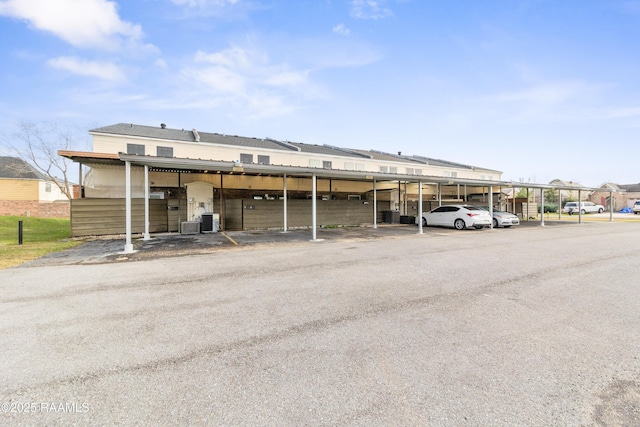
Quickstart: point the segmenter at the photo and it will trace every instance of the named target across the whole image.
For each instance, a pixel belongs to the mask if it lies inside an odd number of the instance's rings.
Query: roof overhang
[[[124,165],[126,161],[133,165],[142,166],[147,166],[152,170],[180,172],[212,172],[228,174],[284,176],[297,177],[309,177],[316,176],[317,178],[359,181],[395,181],[413,183],[452,185],[465,185],[479,187],[499,187],[565,190],[598,191],[614,192],[616,190],[586,187],[579,188],[548,184],[523,183],[510,181],[500,181],[421,175],[396,174],[367,171],[355,171],[266,164],[244,163],[225,161],[127,154],[123,153],[118,154],[72,151],[61,151],[57,153],[75,162],[86,164],[97,164]]]

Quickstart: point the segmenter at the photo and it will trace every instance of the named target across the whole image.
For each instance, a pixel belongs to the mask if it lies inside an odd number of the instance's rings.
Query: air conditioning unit
[[[219,231],[219,214],[215,213],[203,213],[201,216],[202,221],[201,226],[201,231],[204,233],[211,233]]]
[[[199,234],[200,232],[200,222],[194,221],[185,221],[181,223],[181,234]]]

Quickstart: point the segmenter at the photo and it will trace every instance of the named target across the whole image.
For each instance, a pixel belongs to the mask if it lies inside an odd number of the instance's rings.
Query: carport
[[[60,155],[79,163],[81,172],[82,164],[101,163],[125,165],[125,230],[126,240],[123,252],[128,253],[133,252],[132,237],[132,210],[131,205],[132,195],[131,188],[132,184],[131,171],[132,166],[144,168],[145,203],[144,208],[144,239],[149,239],[149,170],[179,173],[184,172],[212,173],[224,175],[245,175],[278,177],[282,178],[283,198],[283,210],[282,227],[285,233],[288,229],[287,214],[288,199],[287,194],[287,178],[304,178],[311,179],[312,186],[311,207],[311,241],[317,241],[317,180],[321,179],[366,182],[371,182],[373,198],[371,219],[373,227],[377,228],[377,187],[379,183],[417,184],[418,194],[417,216],[422,217],[423,195],[423,185],[437,185],[437,203],[442,204],[442,188],[448,186],[457,186],[458,198],[462,187],[466,196],[466,187],[486,188],[488,197],[487,203],[492,216],[494,188],[526,188],[540,191],[540,224],[544,226],[544,190],[576,189],[557,185],[522,183],[433,176],[397,174],[366,171],[354,171],[278,165],[233,162],[183,158],[146,156],[132,154],[102,155],[100,153],[60,151]],[[579,199],[582,191],[607,191],[611,194],[616,190],[584,187],[578,190]],[[422,222],[418,221],[418,233],[423,235]],[[610,221],[613,221],[613,206],[610,204]],[[80,184],[82,187],[82,173],[80,172]],[[578,222],[582,222],[582,216],[580,212]]]
[[[124,154],[120,154],[119,159],[125,163],[127,212],[126,237],[124,252],[130,252],[134,250],[131,241],[131,185],[130,170],[132,164],[143,166],[145,170],[145,201],[148,201],[148,173],[150,167],[164,169],[169,168],[185,170],[213,170],[221,173],[262,174],[282,176],[284,192],[283,203],[284,208],[283,229],[287,231],[287,201],[286,190],[287,176],[307,177],[312,179],[312,206],[311,210],[312,222],[312,234],[311,241],[317,241],[317,177],[372,182],[373,188],[372,225],[377,228],[377,198],[376,184],[380,181],[414,182],[418,184],[418,217],[422,217],[423,191],[423,184],[448,185],[458,185],[484,187],[488,187],[488,204],[491,216],[493,209],[493,187],[506,187],[523,186],[519,184],[500,181],[488,181],[461,179],[453,179],[444,177],[426,176],[419,178],[402,174],[395,174],[358,171],[344,171],[299,167],[258,164],[245,165],[240,163],[219,161],[169,158]],[[564,188],[550,185],[527,184],[527,188],[539,189],[541,200],[541,225],[544,225],[544,190],[549,189],[559,190]],[[145,226],[144,238],[149,239],[148,224],[148,205],[145,205]],[[418,220],[418,233],[423,235],[422,222]],[[610,211],[610,221],[613,221],[613,208],[611,204]],[[586,188],[587,191],[599,190]],[[582,221],[581,212],[578,221]]]

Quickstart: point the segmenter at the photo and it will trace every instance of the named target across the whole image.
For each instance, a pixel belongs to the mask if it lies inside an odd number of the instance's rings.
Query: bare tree
[[[87,145],[88,134],[86,129],[82,137],[80,129],[70,126],[62,126],[51,123],[39,123],[23,120],[17,123],[18,131],[9,138],[5,137],[7,144],[18,157],[32,165],[48,179],[53,182],[68,199],[73,199],[72,183],[69,179],[69,169],[72,162],[65,158],[58,155],[58,150],[67,150],[83,148]]]

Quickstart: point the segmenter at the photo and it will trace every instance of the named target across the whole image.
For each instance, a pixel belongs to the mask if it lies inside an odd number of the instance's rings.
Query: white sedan
[[[502,227],[504,228],[508,228],[515,225],[519,225],[520,223],[519,217],[509,212],[497,210],[493,209],[493,228],[498,228]],[[481,206],[482,209],[489,211],[489,207]]]
[[[422,214],[422,226],[435,226],[452,227],[459,230],[470,228],[480,229],[490,225],[492,220],[488,212],[477,207],[466,205],[444,205]]]

